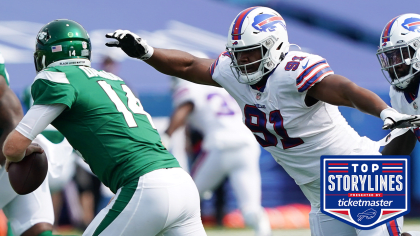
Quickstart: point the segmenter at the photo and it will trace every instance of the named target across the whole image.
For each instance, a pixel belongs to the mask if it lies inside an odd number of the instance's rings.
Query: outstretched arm
[[[377,95],[371,91],[364,88],[360,87],[345,77],[335,74],[327,76],[321,81],[308,90],[307,96],[326,102],[333,105],[353,107],[365,113],[381,118],[384,122],[384,129],[402,128],[411,126],[411,122],[417,118],[413,116],[401,114],[391,108]]]
[[[128,56],[143,60],[160,72],[169,75],[177,77],[196,83],[220,87],[220,85],[213,80],[210,73],[210,66],[214,61],[213,59],[199,58],[185,52],[177,50],[154,48],[148,45],[146,41],[130,31],[124,30],[118,30],[112,33],[107,34],[106,37],[116,39],[117,41],[108,42],[105,46],[114,47],[120,47]]]
[[[186,124],[186,121],[189,115],[190,115],[194,108],[194,104],[191,102],[186,102],[177,107],[173,113],[170,120],[170,123],[165,133],[171,136],[177,129]]]

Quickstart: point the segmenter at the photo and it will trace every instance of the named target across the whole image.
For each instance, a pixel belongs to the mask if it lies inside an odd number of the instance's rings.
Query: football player
[[[170,137],[179,128],[187,123],[203,135],[202,150],[191,170],[191,174],[202,198],[206,192],[215,190],[227,176],[233,189],[245,222],[249,226],[253,228],[257,236],[267,236],[271,235],[270,223],[264,210],[261,206],[261,179],[259,167],[260,148],[252,134],[241,121],[241,110],[233,98],[222,88],[200,85],[176,78],[172,78],[173,82],[173,104],[175,109],[171,117],[169,125],[165,133]]]
[[[389,93],[392,107],[398,111],[407,114],[416,115],[420,115],[419,107],[420,103],[418,96],[420,81],[420,14],[403,14],[391,19],[385,26],[381,34],[379,48],[377,54],[383,73],[385,77],[391,85]],[[396,138],[383,148],[382,155],[409,155],[415,147],[417,140],[420,140],[420,129],[417,127]],[[411,231],[402,235],[420,236],[420,232],[412,232]]]
[[[407,114],[416,115],[420,115],[419,107],[420,103],[418,96],[420,80],[420,14],[404,14],[394,18],[387,23],[381,35],[379,48],[377,54],[384,76],[391,84],[389,93],[392,107],[398,111]],[[388,144],[381,153],[389,155],[395,154],[402,155],[409,155],[414,148],[417,139],[420,139],[420,132],[419,128],[413,128],[412,132],[408,132],[396,138],[389,144]]]
[[[52,226],[54,222],[54,216],[52,202],[50,192],[48,185],[48,181],[44,181],[40,187],[32,193],[25,195],[18,195],[13,189],[10,184],[7,172],[4,167],[6,159],[1,151],[0,154],[0,187],[0,207],[4,212],[10,224],[13,235],[36,236],[40,235],[45,236],[52,235]],[[9,133],[16,127],[18,123],[23,117],[23,113],[20,102],[13,91],[9,87],[9,77],[4,64],[4,58],[0,53],[0,145],[2,145]]]
[[[348,124],[336,106],[346,106],[356,108],[365,113],[379,117],[384,121],[383,129],[412,126],[411,122],[417,118],[413,116],[402,114],[391,108],[374,93],[357,85],[345,77],[335,74],[325,59],[320,56],[298,51],[289,51],[289,45],[285,22],[279,13],[267,7],[251,7],[240,12],[231,24],[228,32],[227,51],[222,53],[216,60],[198,58],[182,51],[153,48],[143,39],[129,31],[118,30],[105,36],[116,40],[105,44],[111,47],[119,47],[129,56],[143,60],[160,72],[185,79],[197,83],[224,87],[238,103],[242,111],[244,123],[254,134],[257,140],[294,179],[311,203],[310,224],[312,235],[389,235],[386,224],[371,230],[362,231],[324,214],[320,210],[320,155],[379,155],[379,145],[365,137],[361,137]],[[402,222],[392,223],[392,231],[399,227]]]
[[[175,158],[163,146],[149,114],[145,112],[139,100],[121,78],[105,71],[99,71],[91,67],[91,41],[86,31],[79,23],[65,19],[60,19],[50,22],[41,28],[36,38],[36,46],[34,57],[37,74],[31,87],[34,104],[28,111],[16,128],[8,136],[3,147],[3,152],[9,162],[16,162],[24,158],[27,148],[33,139],[51,123],[59,131],[66,137],[68,141],[83,157],[97,177],[116,194],[112,201],[94,219],[82,235],[140,235],[151,236],[164,234],[173,235],[206,235],[200,217],[200,206],[198,191],[191,177],[179,165]]]

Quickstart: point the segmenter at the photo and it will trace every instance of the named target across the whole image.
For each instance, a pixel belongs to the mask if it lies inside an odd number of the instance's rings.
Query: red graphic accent
[[[383,193],[348,193],[348,197],[383,197]]]
[[[328,163],[328,165],[348,165],[348,163]]]
[[[307,68],[299,74],[300,75],[295,78],[297,78],[301,77],[307,70],[312,69],[310,70],[314,69],[314,68],[310,66],[310,67]],[[315,65],[320,62],[324,61],[326,59],[321,59],[323,60],[318,61],[312,65]],[[296,84],[298,85],[303,82],[305,78],[304,78],[298,83]],[[322,65],[321,63],[320,65]]]
[[[383,215],[394,213],[398,212],[402,212],[400,211],[383,211]]]
[[[338,171],[327,171],[330,173],[348,173],[348,171],[340,170],[336,170]]]
[[[273,16],[275,17],[271,17],[257,24],[259,26],[261,26],[268,23],[278,20],[284,20],[282,17],[278,16]]]
[[[330,211],[332,212],[342,214],[349,215],[348,211]]]
[[[382,163],[382,165],[403,165],[403,163]]]
[[[383,170],[382,173],[401,173],[404,171],[387,171]]]

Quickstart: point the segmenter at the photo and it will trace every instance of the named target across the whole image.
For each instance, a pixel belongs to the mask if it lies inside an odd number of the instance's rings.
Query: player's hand
[[[107,42],[105,45],[109,47],[118,47],[122,49],[127,55],[131,57],[140,59],[145,60],[149,59],[152,55],[154,51],[153,47],[149,46],[145,40],[141,38],[137,35],[127,30],[117,30],[113,33],[106,34],[106,38],[112,38],[118,40],[116,41]]]
[[[44,151],[40,145],[36,143],[31,143],[27,148],[24,156],[27,156],[31,154],[36,152],[37,153],[43,153]]]
[[[413,122],[419,122],[420,125],[420,118],[412,115],[401,114],[394,109],[389,107],[385,109],[380,113],[380,118],[384,121],[384,125],[383,125],[382,129],[387,129],[404,128],[411,127],[415,126]]]

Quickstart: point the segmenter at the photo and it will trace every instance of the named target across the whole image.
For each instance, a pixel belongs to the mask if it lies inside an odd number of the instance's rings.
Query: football
[[[48,163],[47,158],[45,152],[43,153],[33,153],[23,158],[23,160],[19,162],[14,162],[10,163],[9,168],[8,174],[10,183],[15,192],[21,195],[24,195],[32,192],[38,188],[42,184],[46,177],[48,170]]]

